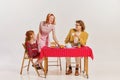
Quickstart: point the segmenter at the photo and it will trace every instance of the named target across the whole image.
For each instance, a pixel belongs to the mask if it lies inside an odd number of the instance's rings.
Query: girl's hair
[[[34,31],[32,30],[28,30],[30,31],[27,31],[25,35],[26,35],[25,42],[28,41],[29,41],[33,38],[30,36],[34,34]]]
[[[54,14],[49,13],[46,18],[46,23],[49,23],[49,20],[50,16],[53,16],[54,18],[53,22],[51,23],[55,25],[56,24],[55,19],[55,18]]]
[[[85,25],[83,21],[81,20],[77,20],[76,23],[80,24],[81,28],[82,26],[82,31],[86,30],[85,29]]]

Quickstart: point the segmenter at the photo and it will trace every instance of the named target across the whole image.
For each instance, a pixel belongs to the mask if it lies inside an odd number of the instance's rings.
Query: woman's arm
[[[56,37],[55,32],[54,30],[52,31],[53,39],[54,40],[56,44],[58,44],[59,47],[60,45]]]
[[[67,37],[66,37],[64,42],[67,43],[70,41],[71,32],[72,28],[67,35]]]
[[[85,46],[88,38],[88,33],[86,32],[85,32],[81,33],[81,35],[79,37],[79,41],[81,45]]]
[[[40,23],[39,28],[39,30],[37,36],[37,42],[38,44],[41,37],[41,29],[42,23]]]
[[[37,43],[38,43],[41,37],[41,33],[39,32],[38,31],[37,38]]]

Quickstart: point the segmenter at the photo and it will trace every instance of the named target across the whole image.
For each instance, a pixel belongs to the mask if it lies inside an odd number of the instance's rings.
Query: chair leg
[[[59,66],[59,58],[57,58],[57,66]]]
[[[80,59],[80,74],[81,72],[81,57]]]
[[[37,69],[35,68],[37,67],[34,67],[35,71],[36,71],[38,76],[40,76],[40,75]],[[34,65],[33,60],[28,59],[31,61],[32,65],[36,66],[35,65],[35,63]]]
[[[21,76],[22,74],[24,64],[25,56],[25,55],[25,53],[22,61],[22,64],[20,72]]]
[[[27,71],[29,71],[30,63],[30,59],[28,63]]]
[[[61,60],[61,58],[59,58],[60,70],[61,71],[62,71]]]
[[[66,63],[66,67],[65,71],[67,72],[67,61]]]
[[[84,59],[84,72],[83,70],[84,74],[86,70],[85,65],[86,67],[85,62],[85,56]]]
[[[86,75],[88,79],[88,56],[86,59]]]

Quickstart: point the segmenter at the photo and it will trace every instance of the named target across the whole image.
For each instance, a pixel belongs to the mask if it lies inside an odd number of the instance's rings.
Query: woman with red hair
[[[39,32],[37,37],[38,47],[40,52],[41,50],[41,48],[45,46],[48,46],[49,42],[49,34],[51,31],[53,36],[53,40],[54,40],[56,44],[58,44],[59,47],[61,45],[59,44],[55,34],[55,16],[53,14],[49,13],[46,18],[46,21],[41,21],[39,27]]]

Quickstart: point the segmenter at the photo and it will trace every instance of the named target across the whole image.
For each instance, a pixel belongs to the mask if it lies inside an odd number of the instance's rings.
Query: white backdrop
[[[113,68],[120,69],[117,67],[120,67],[120,61],[119,63],[120,57],[120,46],[119,48],[120,42],[120,30],[119,32],[120,26],[120,1],[118,0],[0,0],[0,68],[2,69],[6,66],[15,66],[18,68],[20,68],[22,56],[23,56],[23,51],[22,42],[24,42],[25,34],[26,31],[30,29],[34,30],[36,34],[38,31],[40,21],[46,20],[45,19],[47,14],[49,13],[53,13],[56,17],[56,24],[57,22],[56,29],[56,33],[57,37],[61,44],[63,44],[63,42],[70,28],[74,27],[75,23],[76,20],[80,19],[84,21],[86,25],[86,30],[89,34],[89,38],[87,44],[89,46],[93,49],[95,59],[94,60],[90,60],[91,69],[95,71],[99,72],[99,68],[103,68],[104,66],[109,67],[111,67],[107,70],[115,69]],[[113,73],[120,74],[116,69]],[[97,67],[97,69],[95,70],[93,69]]]

